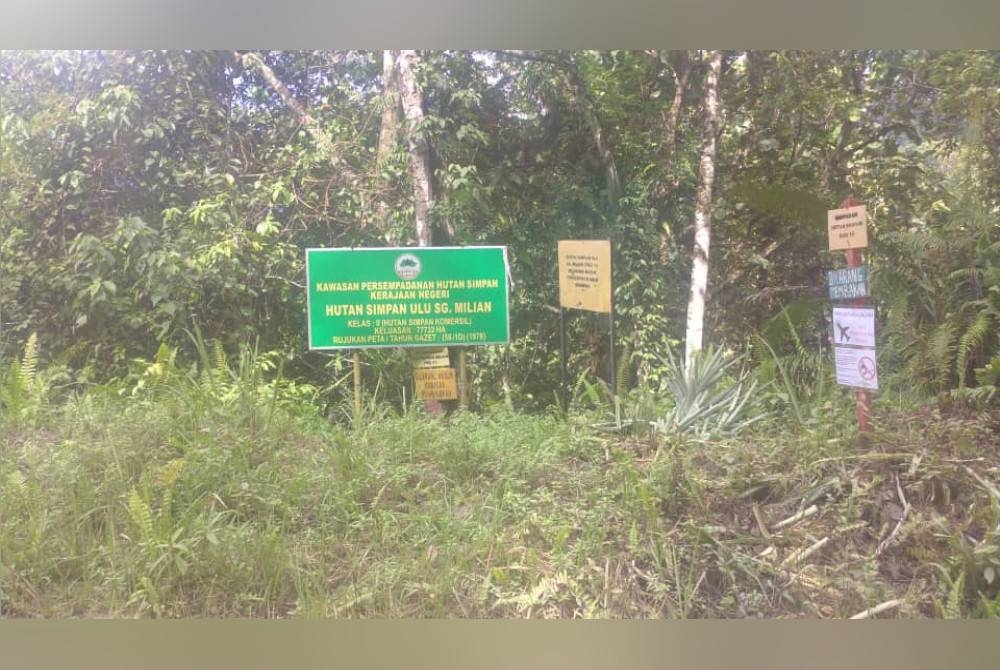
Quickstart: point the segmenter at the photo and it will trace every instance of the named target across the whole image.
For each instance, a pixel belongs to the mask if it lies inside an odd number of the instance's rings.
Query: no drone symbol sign
[[[874,348],[835,347],[835,361],[836,375],[838,384],[860,388],[878,390],[878,381],[876,357],[876,352]]]

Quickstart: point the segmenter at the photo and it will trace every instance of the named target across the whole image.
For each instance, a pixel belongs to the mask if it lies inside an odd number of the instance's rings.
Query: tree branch
[[[279,96],[300,123],[310,134],[320,150],[332,164],[337,164],[339,160],[333,141],[320,124],[292,94],[285,84],[279,79],[260,54],[253,52],[232,52],[239,62],[249,69],[257,69],[268,84]]]
[[[500,56],[507,56],[519,59],[550,64],[562,70],[568,87],[573,93],[595,145],[605,174],[609,201],[613,209],[617,209],[618,202],[624,194],[620,176],[614,156],[605,139],[602,126],[594,109],[596,105],[590,98],[585,82],[575,62],[570,58],[561,58],[550,52],[540,52],[517,50],[495,52]]]

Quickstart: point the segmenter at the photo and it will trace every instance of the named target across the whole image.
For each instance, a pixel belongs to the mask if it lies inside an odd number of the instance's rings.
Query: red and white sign
[[[838,384],[860,388],[878,390],[878,383],[876,353],[875,348],[859,348],[835,347],[835,361],[836,375]]]
[[[875,308],[846,308],[834,307],[833,311],[833,341],[835,345],[841,345],[867,347],[875,347]]]

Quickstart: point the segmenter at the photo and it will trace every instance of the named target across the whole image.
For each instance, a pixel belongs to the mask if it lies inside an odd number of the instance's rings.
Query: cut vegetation
[[[179,368],[164,348],[158,360],[139,368],[129,381],[93,388],[49,406],[38,394],[4,415],[0,440],[0,607],[8,617],[252,616],[257,617],[944,617],[997,616],[1000,562],[1000,410],[976,411],[957,403],[881,409],[862,447],[849,425],[850,402],[843,398],[829,424],[848,427],[837,433],[788,428],[772,418],[735,437],[715,439],[634,429],[631,434],[608,433],[594,413],[531,416],[500,409],[433,420],[416,409],[401,413],[373,402],[358,427],[328,421],[308,397],[312,390],[261,372],[263,360],[248,352],[232,367],[222,356],[200,370]]]

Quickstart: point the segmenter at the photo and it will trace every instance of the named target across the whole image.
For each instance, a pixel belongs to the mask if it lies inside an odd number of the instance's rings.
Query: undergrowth
[[[320,390],[283,379],[281,358],[247,349],[232,358],[193,335],[201,353],[198,364],[185,369],[166,346],[119,382],[54,395],[41,381],[0,414],[0,613],[5,617],[626,617],[847,617],[880,603],[899,601],[884,616],[998,616],[1000,498],[996,490],[1000,420],[995,413],[950,407],[882,411],[866,448],[859,447],[849,427],[820,431],[770,416],[733,437],[648,430],[607,431],[606,412],[527,415],[504,408],[435,418],[412,406],[403,413],[372,400],[356,425],[347,407],[324,414]],[[19,361],[17,374],[35,380],[49,378]]]

